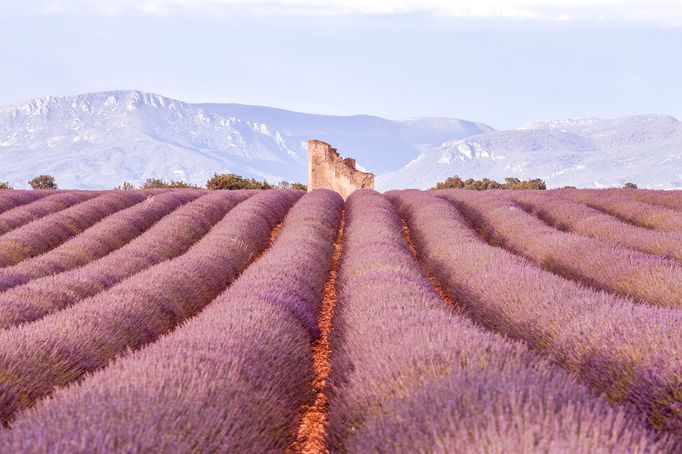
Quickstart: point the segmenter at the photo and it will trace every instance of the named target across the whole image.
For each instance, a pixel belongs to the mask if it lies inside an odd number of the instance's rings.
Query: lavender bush
[[[0,268],[14,265],[25,259],[44,253],[59,245],[100,221],[107,216],[145,200],[146,196],[144,192],[138,191],[111,191],[68,208],[36,220],[0,236]]]
[[[673,209],[678,211],[682,211],[682,191],[678,190],[638,190],[636,191],[630,191],[625,194],[635,200],[642,202],[665,207]]]
[[[538,217],[550,225],[563,231],[568,231],[649,253],[663,256],[682,261],[682,232],[663,232],[640,227],[624,222],[600,211],[581,204],[547,194],[543,195],[538,192],[520,191],[511,196],[522,208]]]
[[[82,202],[94,198],[101,193],[94,191],[58,191],[53,194],[39,199],[31,203],[25,204],[0,213],[0,235],[4,234],[16,228],[43,217],[65,209]]]
[[[85,265],[118,249],[137,237],[165,216],[182,205],[201,196],[202,192],[184,191],[170,191],[155,196],[144,202],[110,215],[87,230],[53,249],[39,256],[24,260],[13,266],[0,269],[0,291],[5,290],[10,282],[25,282],[38,277],[59,273]]]
[[[639,191],[627,190],[581,190],[564,189],[551,192],[558,196],[581,203],[600,210],[634,224],[653,229],[672,232],[682,231],[682,213],[666,207],[654,205],[635,200],[630,194]]]
[[[526,349],[524,345],[478,328],[456,309],[445,304],[415,261],[401,233],[401,220],[392,204],[379,194],[368,191],[357,191],[348,200],[344,253],[338,275],[338,290],[332,342],[332,372],[330,410],[330,447],[332,452],[547,452],[551,451],[592,452],[663,451],[670,445],[655,442],[655,436],[576,382],[574,378]]]
[[[0,452],[318,452],[326,440],[330,452],[551,452],[682,453],[682,315],[680,294],[677,232],[650,228],[657,222],[667,228],[675,224],[676,196],[644,191],[590,191],[614,202],[613,214],[561,195],[572,191],[486,193],[397,191],[385,195],[359,190],[348,199],[343,247],[335,244],[344,205],[338,194],[327,191],[180,191],[150,190],[131,200],[108,191],[65,209],[54,208],[59,200],[74,201],[67,191],[45,191],[42,196],[0,194],[0,219],[35,219],[0,235],[0,256],[9,247],[11,258],[0,274],[0,337]]]
[[[31,203],[44,197],[45,197],[50,195],[57,191],[37,191],[15,190],[4,190],[0,192],[0,214],[6,211],[22,205]]]
[[[48,314],[62,309],[111,287],[126,278],[157,264],[181,255],[206,234],[231,208],[251,195],[247,191],[209,192],[208,193],[171,213],[133,241],[110,254],[79,268],[66,272],[32,280],[24,285],[18,285],[30,278],[25,273],[11,272],[12,268],[0,273],[0,288],[13,288],[0,294],[0,330],[22,323],[36,320]]]
[[[475,193],[459,190],[446,190],[436,193],[441,197],[453,202],[464,212],[480,231],[493,244],[502,246],[535,262],[540,266],[565,277],[586,283],[596,288],[611,291],[621,295],[631,297],[639,302],[674,308],[682,308],[682,265],[675,261],[633,250],[595,239],[557,230],[526,212],[504,197],[493,193],[489,194]]]
[[[232,282],[267,244],[273,227],[282,220],[287,210],[300,195],[301,191],[267,191],[252,197],[234,209],[205,236],[183,255],[150,268],[129,278],[110,289],[69,308],[32,323],[0,332],[0,370],[3,376],[12,379],[0,381],[0,421],[8,421],[17,410],[30,406],[38,399],[94,370],[104,366],[130,349],[136,349],[156,339],[199,311]]]
[[[15,452],[61,452],[75,449],[87,452],[285,452],[295,431],[300,407],[312,399],[312,367],[311,344],[316,332],[316,319],[323,288],[330,268],[334,240],[341,216],[342,200],[337,194],[324,190],[318,190],[304,196],[290,211],[273,246],[237,280],[199,315],[155,343],[116,362],[77,385],[56,392],[54,397],[19,415],[10,430],[0,436],[0,446]]]
[[[682,409],[680,405],[682,358],[682,311],[645,305],[633,304],[631,300],[596,291],[537,268],[524,259],[485,243],[467,225],[464,219],[451,203],[434,196],[416,191],[389,193],[409,223],[414,240],[425,262],[469,316],[485,327],[526,343],[579,377],[596,392],[604,393],[613,404],[626,404],[632,411],[644,415],[651,426],[682,436]]]

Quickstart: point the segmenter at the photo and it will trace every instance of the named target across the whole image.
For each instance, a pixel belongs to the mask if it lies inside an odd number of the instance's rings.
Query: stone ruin
[[[344,200],[353,192],[358,189],[374,189],[374,174],[356,170],[355,160],[351,158],[342,158],[335,148],[322,141],[311,139],[308,143],[308,191],[321,188],[330,189],[340,194]]]

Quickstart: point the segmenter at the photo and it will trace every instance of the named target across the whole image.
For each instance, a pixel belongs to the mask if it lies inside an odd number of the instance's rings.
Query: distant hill
[[[502,179],[508,176],[545,179],[549,188],[570,185],[581,187],[619,186],[630,180],[644,187],[667,188],[682,187],[682,123],[666,115],[651,115],[610,119],[566,119],[531,123],[517,130],[497,131],[485,124],[451,118],[423,118],[395,121],[369,115],[337,116],[307,114],[267,107],[232,104],[193,104],[141,91],[113,91],[62,97],[43,97],[0,109],[0,181],[8,181],[16,188],[27,187],[27,181],[38,173],[54,174],[59,185],[66,188],[111,188],[125,181],[139,184],[148,178],[176,179],[203,185],[214,172],[230,172],[273,182],[306,180],[306,143],[311,137],[329,142],[343,154],[354,157],[361,168],[377,174],[377,190],[408,187],[427,188],[449,176]]]
[[[154,94],[136,91],[111,91],[63,97],[44,97],[0,109],[0,181],[7,180],[16,187],[26,187],[29,179],[39,173],[53,174],[61,187],[84,188],[104,188],[116,186],[124,180],[139,184],[148,178],[180,179],[202,185],[215,172],[231,172],[276,182],[280,180],[304,181],[306,177],[306,141],[315,138],[330,142],[343,153],[348,153],[357,159],[359,165],[378,174],[399,169],[421,153],[453,138],[461,138],[493,130],[489,126],[456,119],[426,118],[399,122],[365,115],[347,117],[304,114],[274,108],[233,104],[191,104]]]
[[[465,177],[502,179],[507,176],[544,179],[550,188],[570,185],[581,187],[621,186],[628,181],[636,182],[640,187],[663,188],[682,188],[682,123],[672,117],[663,115],[648,115],[609,119],[569,119],[539,122],[526,125],[518,130],[489,132],[447,142],[438,148],[426,151],[402,169],[380,176],[377,183],[380,189],[412,187],[426,188],[455,174]]]

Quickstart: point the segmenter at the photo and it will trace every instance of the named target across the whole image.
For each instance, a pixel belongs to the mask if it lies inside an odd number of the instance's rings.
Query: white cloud
[[[20,3],[13,0],[0,0],[0,13],[16,12],[27,13],[74,13],[111,15],[134,14],[163,15],[186,10],[200,10],[207,7],[225,5],[237,6],[265,13],[281,13],[290,12],[298,14],[327,15],[361,14],[366,15],[393,14],[397,15],[417,13],[456,18],[511,18],[562,21],[571,20],[582,20],[646,22],[668,25],[682,25],[682,2],[678,0],[662,0],[645,2],[629,0],[413,0],[26,0]]]

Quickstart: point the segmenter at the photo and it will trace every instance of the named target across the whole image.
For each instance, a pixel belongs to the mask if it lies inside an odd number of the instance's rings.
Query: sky
[[[396,119],[419,117],[453,117],[483,122],[499,129],[517,128],[530,121],[570,117],[609,117],[662,112],[682,119],[682,0],[645,2],[612,0],[477,0],[257,0],[0,0],[0,107],[38,96],[55,96],[116,89],[145,90],[191,102],[233,102],[270,106],[312,113],[345,115],[370,114]]]

